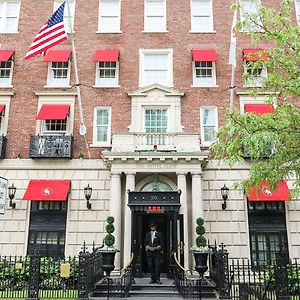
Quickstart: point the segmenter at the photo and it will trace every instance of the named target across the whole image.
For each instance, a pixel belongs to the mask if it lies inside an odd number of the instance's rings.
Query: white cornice
[[[11,96],[15,95],[15,92],[10,92],[0,91],[0,96]]]
[[[37,96],[77,96],[77,93],[76,92],[72,92],[56,91],[50,91],[52,92],[46,91],[36,91],[33,93]]]
[[[157,89],[166,93],[165,96],[184,96],[184,92],[181,92],[176,90],[172,88],[167,87],[159,84],[153,84],[139,89],[132,92],[129,92],[128,95],[132,97],[133,96],[142,96],[146,97],[149,91]]]

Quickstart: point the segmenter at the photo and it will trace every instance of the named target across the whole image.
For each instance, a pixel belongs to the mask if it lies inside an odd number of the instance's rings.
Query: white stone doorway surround
[[[159,181],[167,183],[174,191],[181,189],[181,205],[179,213],[183,215],[184,233],[184,263],[185,267],[191,267],[192,261],[189,252],[189,248],[192,242],[195,238],[195,222],[198,217],[203,215],[202,170],[206,163],[208,156],[208,151],[203,151],[188,153],[142,152],[121,153],[107,151],[103,153],[103,158],[110,171],[111,180],[110,191],[110,215],[114,216],[115,220],[115,229],[116,246],[120,251],[116,258],[115,262],[116,270],[120,269],[130,261],[131,250],[132,214],[131,209],[127,206],[128,200],[128,196],[127,191],[139,191],[148,182],[152,182],[154,177],[157,176]]]

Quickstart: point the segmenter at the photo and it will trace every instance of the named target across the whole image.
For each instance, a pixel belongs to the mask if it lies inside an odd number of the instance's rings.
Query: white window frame
[[[111,107],[109,106],[97,106],[95,107],[94,108],[93,129],[93,144],[89,146],[92,147],[110,147],[111,145],[111,115],[112,117]],[[107,127],[108,127],[107,134],[107,141],[97,141],[97,111],[99,110],[107,110],[109,114],[108,124]]]
[[[143,32],[153,32],[151,33],[158,32],[168,32],[167,27],[167,8],[166,4],[167,0],[144,0],[144,28]],[[159,30],[152,30],[148,24],[147,20],[148,20],[149,17],[159,17],[157,16],[148,16],[148,12],[147,10],[148,6],[146,5],[150,2],[163,2],[163,9],[161,17],[163,18],[163,24],[164,22],[163,28],[162,28]]]
[[[1,93],[0,91],[0,104],[1,104],[5,105],[4,112],[2,112],[3,115],[1,119],[0,128],[0,135],[4,135],[5,137],[7,134],[8,124],[10,105],[11,98],[13,95],[14,94],[9,92],[5,93]]]
[[[77,96],[67,93],[61,93],[61,95],[58,95],[53,93],[53,95],[49,95],[49,93],[45,92],[43,93],[37,93],[35,94],[39,97],[37,113],[38,114],[43,104],[44,105],[69,105],[70,107],[69,114],[67,118],[67,125],[65,133],[65,135],[72,135],[73,133],[74,123],[75,97]],[[44,120],[36,120],[36,135],[41,134],[39,135],[44,135]]]
[[[61,78],[61,79],[53,77],[52,64],[58,62],[49,62],[48,65],[47,84],[45,87],[52,87],[56,88],[61,87],[66,88],[70,88],[70,75],[71,65],[71,61],[69,58],[67,62],[68,63],[67,78]]]
[[[297,22],[300,27],[300,0],[295,0],[295,9]]]
[[[217,132],[218,128],[218,107],[216,106],[201,106],[200,109],[200,126],[201,142],[202,146],[209,146],[213,144],[216,140],[214,141],[206,141],[205,139],[204,128],[205,126],[203,121],[204,121],[203,115],[203,111],[206,109],[214,109],[215,114],[214,119],[215,117],[215,122],[214,126],[215,128],[215,132]]]
[[[211,84],[207,84],[206,82],[201,83],[201,78],[197,79],[196,74],[196,66],[195,61],[192,61],[193,79],[193,83],[192,87],[218,87],[217,83],[216,82],[216,62],[213,61],[212,64],[212,73]]]
[[[20,8],[21,4],[19,0],[8,0],[6,1],[0,0],[0,3],[3,3],[3,6],[4,8],[2,12],[0,11],[1,16],[0,21],[0,32],[1,34],[5,34],[18,33],[18,29],[20,12]],[[10,31],[5,29],[7,22],[7,3],[18,3],[19,5],[16,20],[16,30],[14,31]]]
[[[142,114],[143,112],[142,119],[142,124],[143,132],[147,133],[146,132],[146,110],[152,109],[153,110],[167,110],[167,124],[166,135],[169,131],[170,133],[170,106],[162,105],[153,106],[149,105],[145,105],[147,106],[142,106],[143,109]]]
[[[104,78],[100,78],[100,68],[99,66],[101,62],[97,62],[96,65],[95,79],[95,83],[94,87],[107,88],[111,88],[120,87],[119,82],[119,61],[116,61],[116,69],[115,78],[109,78],[108,80],[104,80],[102,79]],[[106,83],[105,81],[106,81],[108,82]]]
[[[267,77],[267,68],[265,67],[260,69],[262,69],[261,75],[260,76],[248,75],[246,79],[245,77],[244,79],[244,86],[247,87],[262,87],[263,80]],[[247,74],[247,61],[248,60],[244,59],[244,76],[246,76]],[[257,69],[259,68],[254,68],[254,70]]]
[[[238,93],[240,100],[240,112],[241,114],[245,114],[245,105],[248,104],[269,104],[269,99],[270,101],[269,95],[271,95],[266,93],[264,94],[258,95],[255,97],[252,96],[246,93]],[[272,96],[272,103],[275,109],[277,106],[277,99],[275,94],[273,98]]]
[[[211,0],[204,0],[210,2],[210,16],[209,14],[210,20],[209,24],[207,27],[210,29],[201,30],[201,28],[196,28],[196,26],[194,20],[194,16],[195,18],[193,7],[193,3],[197,1],[201,2],[201,0],[190,0],[190,5],[191,23],[191,28],[189,32],[194,33],[213,33],[217,32],[214,30],[213,11],[213,1]],[[203,16],[205,15],[200,15]]]
[[[168,80],[167,81],[164,85],[169,87],[173,87],[173,49],[139,49],[139,87],[143,87],[146,86],[145,81],[145,76],[144,71],[145,67],[145,63],[144,59],[146,55],[165,54],[168,56],[168,65],[167,76]]]
[[[260,9],[261,5],[261,0],[240,0],[240,21],[243,22],[245,18],[244,19],[244,14],[242,8],[243,4],[242,3],[243,1],[248,2],[257,2],[258,6],[258,9]],[[250,28],[252,27],[248,28],[242,27],[241,30],[241,32],[249,32],[251,31],[258,32],[263,30],[260,28]],[[246,13],[248,13],[247,11]]]
[[[13,87],[12,83],[12,79],[14,66],[14,53],[9,59],[8,61],[11,60],[11,61],[10,77],[8,78],[0,78],[0,87],[12,88]]]
[[[65,29],[67,33],[71,33],[69,21],[69,9],[67,3],[68,2],[66,2],[64,10],[64,21]],[[69,0],[70,6],[71,15],[72,31],[74,34],[74,28],[75,14],[76,0]],[[59,7],[64,1],[65,0],[55,0],[54,3],[54,5],[53,12],[57,10]]]
[[[98,25],[98,29],[97,33],[122,33],[121,28],[121,0],[99,0]],[[115,30],[104,30],[101,25],[103,16],[102,17],[101,6],[101,2],[110,2],[108,1],[114,2],[118,2],[118,10],[114,16],[109,16],[112,17],[116,17],[117,19],[118,28]]]

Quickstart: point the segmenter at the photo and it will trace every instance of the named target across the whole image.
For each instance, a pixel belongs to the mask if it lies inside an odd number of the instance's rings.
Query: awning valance
[[[218,57],[216,52],[215,50],[211,50],[208,49],[204,50],[192,50],[193,61],[197,62],[212,61],[218,61]]]
[[[65,120],[69,112],[70,106],[71,105],[49,105],[43,104],[36,118],[36,120]]]
[[[66,201],[68,192],[70,188],[71,180],[30,180],[29,184],[23,197],[23,200],[44,201]]]
[[[275,109],[273,105],[271,104],[245,104],[244,109],[245,107],[245,112],[252,112],[260,115],[265,114],[273,114],[275,111]]]
[[[117,62],[119,59],[119,55],[120,51],[118,50],[97,50],[94,56],[94,62]]]
[[[71,52],[70,50],[48,50],[44,58],[44,62],[68,62],[69,58],[70,58]]]
[[[0,50],[0,62],[6,62],[11,58],[15,51],[13,50]]]
[[[271,190],[270,186],[268,181],[264,181],[260,182],[260,186],[258,191],[254,188],[251,189],[248,193],[248,200],[251,201],[286,201],[290,199],[289,190],[289,189],[286,182],[284,180],[279,183],[274,191]]]
[[[258,60],[268,61],[269,59],[267,54],[264,49],[243,49],[243,54],[246,61],[260,61]]]
[[[0,115],[2,113],[5,107],[5,105],[4,104],[0,104]]]

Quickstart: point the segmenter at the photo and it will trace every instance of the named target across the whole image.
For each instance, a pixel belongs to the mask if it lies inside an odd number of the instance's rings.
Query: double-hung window
[[[66,1],[64,12],[64,21],[65,29],[67,33],[71,33],[74,29],[75,4],[75,0],[69,0],[70,7],[70,11],[67,3]],[[54,3],[54,11],[58,9],[64,1],[65,0],[56,0]],[[72,31],[71,28],[71,24],[72,26]]]
[[[7,51],[3,50],[2,52],[0,49],[0,87],[10,87],[12,83],[13,63],[13,57],[14,51]]]
[[[173,52],[171,48],[166,50],[140,50],[140,86],[145,86],[153,84],[160,84],[166,86],[173,86],[173,75],[172,56]]]
[[[299,26],[300,24],[300,0],[295,0],[296,15],[297,21]]]
[[[120,0],[100,0],[99,5],[99,26],[98,31],[102,33],[116,33],[120,32],[120,23],[121,7]]]
[[[95,107],[94,110],[94,118],[93,139],[93,146],[98,146],[109,147],[111,144],[111,108],[109,107]]]
[[[13,1],[6,1],[0,0],[0,33],[17,33],[18,31],[18,24],[20,8],[20,1],[17,0]]]
[[[207,87],[216,86],[216,62],[218,59],[216,52],[213,50],[194,50],[192,51],[193,57],[193,63],[192,61],[193,69],[193,86],[198,87]]]
[[[261,29],[261,22],[259,16],[260,4],[260,0],[240,0],[240,17],[241,21],[243,24],[242,30],[245,31],[260,31]]]
[[[191,32],[211,32],[214,30],[213,25],[213,15],[212,0],[191,0]]]
[[[145,0],[144,9],[144,31],[149,32],[162,32],[166,31],[166,0]]]
[[[201,137],[202,145],[207,146],[211,145],[216,139],[215,134],[218,128],[218,120],[217,107],[201,107],[200,110],[200,115],[201,133]]]

